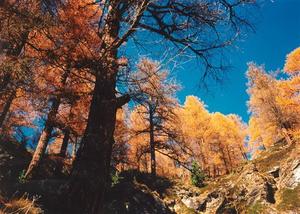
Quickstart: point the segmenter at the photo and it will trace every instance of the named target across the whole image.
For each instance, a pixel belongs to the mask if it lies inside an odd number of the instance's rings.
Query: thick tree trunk
[[[104,195],[107,184],[107,179],[109,175],[110,163],[113,140],[112,141],[115,127],[117,105],[116,107],[115,85],[116,83],[115,76],[111,79],[102,79],[103,77],[99,75],[96,80],[94,92],[89,114],[87,127],[84,135],[74,163],[74,167],[71,174],[70,187],[70,209],[74,208],[74,204],[79,205],[71,212],[76,213],[87,213],[91,214],[102,213],[102,208],[104,200]]]
[[[48,113],[48,117],[45,126],[44,130],[42,132],[40,137],[36,148],[31,161],[25,174],[25,178],[30,178],[32,175],[35,169],[38,167],[45,152],[49,141],[51,139],[51,135],[54,128],[53,123],[55,120],[58,110],[60,103],[60,99],[55,98],[53,101],[50,112]]]
[[[4,106],[3,110],[0,116],[0,127],[1,129],[3,125],[6,117],[8,113],[12,103],[14,99],[16,94],[15,90],[13,91],[12,91],[7,100],[5,105]]]
[[[120,29],[120,18],[122,17],[119,8],[122,4],[117,1],[111,1],[106,23],[103,30],[102,43],[100,50],[103,51],[103,57],[101,62],[98,62],[96,66],[92,66],[96,73],[96,79],[94,91],[89,113],[86,129],[75,159],[74,164],[69,183],[70,205],[70,210],[74,213],[79,213],[98,214],[103,213],[104,195],[108,185],[108,181],[112,149],[116,118],[116,110],[130,100],[128,95],[120,98],[116,98],[116,78],[118,70],[118,65],[117,61],[118,53],[118,46],[114,46],[114,41],[118,38]]]
[[[64,136],[62,144],[60,149],[60,153],[59,153],[61,157],[66,157],[67,150],[68,144],[70,137],[70,128],[69,130],[68,128],[64,130]]]
[[[151,170],[151,174],[154,178],[156,175],[156,163],[155,150],[155,146],[154,129],[154,121],[153,113],[154,115],[153,109],[150,103],[149,108],[149,125],[150,125],[149,129],[150,147],[150,154]]]

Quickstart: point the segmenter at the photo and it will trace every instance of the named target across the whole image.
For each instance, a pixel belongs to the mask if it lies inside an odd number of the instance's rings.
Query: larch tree
[[[297,48],[287,55],[286,60],[284,67],[284,71],[291,75],[295,75],[299,74],[300,70],[300,47],[298,48]]]
[[[23,1],[2,1],[0,7],[0,15],[1,19],[0,28],[0,43],[1,49],[0,74],[1,78],[0,89],[0,95],[2,103],[0,104],[2,108],[0,119],[0,125],[3,131],[3,126],[11,130],[11,126],[22,126],[19,124],[26,124],[23,116],[27,113],[34,119],[33,110],[31,107],[32,102],[31,95],[36,88],[34,82],[34,73],[32,69],[32,60],[26,56],[27,53],[26,44],[29,38],[29,34],[34,31],[44,29],[49,23],[49,15],[46,10],[42,12],[41,6],[44,2],[32,0],[25,0]],[[18,116],[20,116],[18,121]]]
[[[297,142],[300,137],[300,124],[298,121],[300,120],[299,116],[300,110],[300,98],[299,94],[300,90],[300,48],[297,48],[287,55],[286,60],[284,67],[284,71],[288,76],[288,78],[284,80],[281,80],[279,86],[283,91],[283,93],[284,93],[282,97],[279,101],[282,106],[294,116],[296,117],[297,123],[295,123],[293,129],[292,134],[295,139],[294,143],[295,142]]]
[[[97,39],[92,28],[93,21],[98,20],[100,13],[96,6],[84,7],[92,1],[69,1],[58,5],[57,13],[55,16],[57,23],[46,30],[29,35],[30,39],[27,43],[32,52],[30,56],[40,59],[44,66],[40,66],[39,71],[44,74],[46,85],[45,89],[48,90],[49,104],[50,106],[44,128],[42,132],[33,156],[31,161],[25,174],[26,179],[30,177],[39,164],[50,140],[52,136],[51,134],[56,127],[60,127],[63,131],[66,138],[62,146],[64,150],[70,134],[70,129],[63,124],[59,124],[57,116],[61,105],[67,100],[74,99],[74,96],[69,96],[75,93],[70,90],[69,82],[75,81],[69,79],[72,77],[78,80],[78,75],[84,72],[74,68],[74,62],[79,59],[91,56],[96,49],[88,45],[93,45],[93,41]],[[76,70],[77,76],[72,75]],[[41,74],[37,81],[41,81]],[[48,86],[50,82],[52,87]]]
[[[218,112],[214,113],[209,113],[204,103],[195,96],[188,96],[184,105],[178,112],[179,121],[174,125],[177,126],[176,130],[180,132],[179,136],[178,143],[183,148],[182,153],[187,155],[186,161],[187,160],[191,161],[187,165],[191,165],[192,161],[193,160],[199,163],[203,171],[209,176],[214,176],[229,173],[231,170],[245,159],[245,150],[244,145],[246,134],[246,129],[245,125],[238,116],[230,114],[231,115],[224,115]]]
[[[194,158],[201,166],[204,171],[208,169],[208,158],[205,154],[206,144],[206,140],[208,128],[208,124],[210,123],[210,115],[206,108],[206,105],[198,98],[194,96],[187,96],[184,104],[182,108],[177,113],[180,119],[178,123],[174,124],[176,128],[176,130],[180,132],[178,135],[179,137],[178,141],[188,154]]]
[[[255,117],[256,126],[254,127],[257,129],[264,130],[264,133],[260,135],[263,139],[255,137],[252,139],[262,140],[263,146],[267,148],[272,145],[276,142],[282,140],[282,137],[290,145],[293,141],[291,133],[297,121],[297,112],[291,111],[284,105],[285,99],[285,92],[282,87],[282,82],[275,79],[275,77],[265,72],[263,67],[250,63],[247,74],[248,80],[248,92],[250,96],[250,99],[248,103],[251,114],[251,117]]]
[[[177,104],[177,100],[175,98],[175,94],[179,87],[168,75],[168,71],[162,69],[158,62],[155,62],[145,58],[140,61],[138,65],[138,71],[132,74],[133,84],[132,90],[135,95],[134,99],[139,102],[142,107],[137,110],[146,125],[143,130],[136,130],[135,135],[146,133],[149,135],[149,146],[150,158],[151,172],[152,176],[156,176],[156,151],[160,149],[159,147],[164,147],[163,142],[168,140],[170,132],[164,124],[168,123],[170,120],[174,120],[175,115],[173,111]]]

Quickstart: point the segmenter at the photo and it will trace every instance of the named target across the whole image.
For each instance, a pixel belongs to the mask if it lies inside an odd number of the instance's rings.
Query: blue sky
[[[267,70],[275,70],[283,67],[286,54],[295,48],[300,46],[300,0],[272,0],[264,3],[259,10],[259,17],[255,25],[256,32],[249,35],[242,41],[237,44],[238,48],[233,49],[227,53],[227,57],[233,67],[229,70],[223,83],[218,85],[214,84],[207,91],[198,87],[199,79],[192,74],[197,68],[193,62],[184,66],[182,70],[178,72],[177,77],[178,81],[183,85],[183,89],[177,94],[182,104],[186,96],[191,94],[200,97],[208,106],[209,111],[214,112],[219,111],[225,114],[234,113],[240,115],[246,123],[249,118],[246,104],[248,97],[246,90],[246,83],[245,72],[247,68],[246,62],[253,61],[259,64],[264,64]]]

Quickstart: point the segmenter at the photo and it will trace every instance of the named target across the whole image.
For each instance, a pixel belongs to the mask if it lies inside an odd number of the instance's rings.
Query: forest
[[[248,62],[245,74],[247,85],[249,121],[245,121],[237,114],[226,114],[211,110],[200,97],[190,94],[181,102],[177,94],[185,87],[176,77],[176,70],[184,61],[197,60],[200,72],[186,73],[199,81],[206,88],[207,81],[219,82],[228,66],[222,59],[223,54],[247,34],[252,34],[255,30],[254,14],[259,10],[260,1],[252,0],[31,0],[0,0],[0,213],[66,213],[95,214],[118,213],[264,213],[300,213],[300,106],[300,47],[294,47],[293,51],[287,53],[282,69],[270,71],[255,62]],[[135,55],[134,49],[147,50],[145,55]],[[159,53],[159,58],[153,52]]]

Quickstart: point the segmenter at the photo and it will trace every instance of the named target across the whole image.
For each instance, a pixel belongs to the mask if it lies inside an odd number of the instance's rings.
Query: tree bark
[[[61,101],[61,93],[54,98],[53,99],[50,111],[49,111],[45,126],[38,141],[37,147],[35,151],[31,161],[25,174],[25,178],[27,178],[31,177],[34,170],[38,167],[45,152],[50,139],[51,139],[51,135],[55,126],[54,126],[56,118]],[[63,87],[66,83],[70,72],[69,68],[67,71],[65,71],[61,77],[61,83]]]
[[[149,104],[149,125],[150,125],[149,129],[150,147],[150,154],[151,170],[151,174],[154,178],[156,175],[156,163],[155,150],[155,146],[154,129],[154,112],[151,104]]]
[[[88,118],[88,123],[79,149],[74,164],[69,184],[70,188],[69,192],[71,200],[70,201],[70,205],[74,207],[74,204],[79,205],[74,209],[70,208],[73,213],[87,213],[91,214],[102,213],[102,208],[104,200],[104,195],[107,184],[107,179],[109,175],[110,163],[113,140],[112,141],[115,127],[116,115],[117,105],[116,107],[115,85],[116,81],[115,78],[102,80],[103,77],[99,75],[96,79],[95,87]]]
[[[225,172],[227,175],[230,171],[229,170],[228,163],[226,159],[225,153],[223,149],[222,147],[221,149],[221,145],[219,145],[220,151],[222,155],[222,159],[225,167]]]
[[[111,8],[107,17],[106,25],[103,30],[103,42],[100,49],[103,51],[103,58],[95,65],[90,67],[95,70],[96,78],[94,90],[89,113],[86,129],[79,148],[77,154],[69,182],[69,208],[72,213],[81,213],[98,214],[103,213],[104,197],[105,192],[109,183],[108,181],[111,157],[116,119],[117,108],[125,104],[129,99],[120,98],[116,98],[116,79],[118,71],[118,65],[117,61],[118,53],[118,47],[113,46],[115,39],[118,38],[120,29],[120,20],[121,16],[119,8],[119,1],[114,1],[110,3]]]
[[[283,127],[282,132],[282,133],[288,145],[294,144],[293,143],[293,142],[292,138],[285,127],[284,129]]]
[[[7,100],[5,105],[4,106],[3,110],[0,116],[0,128],[2,128],[6,117],[8,113],[12,103],[15,97],[16,93],[15,89],[14,91],[12,91]]]
[[[40,137],[36,148],[31,161],[25,174],[25,178],[29,178],[32,177],[34,170],[38,167],[45,152],[49,141],[51,139],[51,135],[54,128],[53,123],[56,117],[60,103],[60,99],[55,98],[53,101],[50,112],[48,113],[48,117],[46,122],[45,127]]]
[[[66,157],[67,150],[68,144],[70,137],[70,129],[68,128],[67,127],[64,131],[64,136],[62,144],[60,150],[60,156],[62,157]]]

